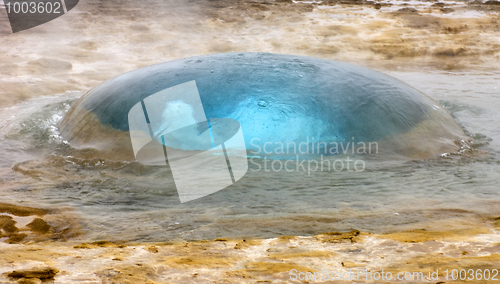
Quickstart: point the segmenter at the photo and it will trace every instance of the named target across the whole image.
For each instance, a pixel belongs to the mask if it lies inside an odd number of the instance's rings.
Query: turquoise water
[[[173,181],[167,178],[168,169],[148,167],[137,163],[119,162],[95,158],[85,160],[72,157],[74,151],[59,134],[58,127],[60,121],[69,108],[82,94],[72,93],[37,98],[0,111],[0,150],[4,158],[0,162],[2,177],[0,185],[0,196],[4,201],[22,201],[24,205],[72,208],[79,213],[88,237],[94,239],[152,240],[157,241],[181,239],[185,240],[237,236],[270,237],[278,235],[308,235],[327,231],[356,229],[373,232],[395,231],[422,222],[452,218],[463,219],[500,214],[498,187],[500,164],[500,73],[475,71],[458,73],[431,70],[407,71],[380,70],[416,87],[443,105],[474,140],[472,152],[424,160],[388,159],[374,157],[365,159],[366,167],[364,171],[319,171],[267,172],[250,163],[250,171],[238,183],[207,197],[184,204],[179,204]]]
[[[453,140],[465,139],[463,133],[450,116],[434,101],[410,86],[385,74],[369,69],[341,62],[310,57],[267,53],[225,53],[192,57],[161,63],[132,71],[98,85],[82,97],[61,123],[61,134],[76,147],[89,147],[124,152],[131,151],[120,145],[130,143],[128,135],[120,137],[114,133],[102,135],[110,137],[103,146],[103,138],[96,136],[105,131],[94,133],[89,130],[89,114],[102,125],[107,125],[118,131],[129,131],[131,108],[142,102],[149,115],[150,126],[156,132],[168,126],[174,128],[204,121],[210,118],[228,118],[236,120],[241,124],[246,147],[257,155],[288,153],[294,156],[299,152],[330,153],[330,143],[342,144],[346,150],[348,144],[379,142],[394,152],[403,155],[424,150],[408,150],[409,139],[419,140],[419,146],[426,145],[440,155],[439,148],[453,145]],[[428,128],[414,137],[396,136],[411,132],[423,124]],[[313,144],[310,149],[297,149],[301,143]],[[185,137],[182,141],[193,140],[193,137]]]

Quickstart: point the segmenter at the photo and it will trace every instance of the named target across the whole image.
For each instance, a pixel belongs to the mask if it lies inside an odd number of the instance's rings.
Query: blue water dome
[[[248,156],[269,156],[276,157],[297,154],[299,144],[303,147],[311,146],[306,154],[321,154],[334,155],[333,147],[374,142],[378,143],[377,155],[417,158],[431,158],[444,153],[458,151],[460,142],[468,139],[461,128],[443,107],[419,91],[392,77],[369,69],[335,61],[309,57],[264,53],[227,53],[193,57],[157,64],[126,73],[96,86],[75,103],[60,124],[61,133],[73,148],[91,148],[94,154],[102,158],[131,161],[136,159],[132,143],[129,112],[133,109],[145,117],[145,122],[151,132],[143,131],[167,147],[181,146],[195,151],[198,136],[210,137],[212,127],[221,133],[225,126],[221,121],[225,121],[234,128],[234,133],[241,129]],[[159,137],[168,132],[172,141],[178,139],[170,145]],[[224,119],[215,124],[210,126],[210,121],[217,118]]]

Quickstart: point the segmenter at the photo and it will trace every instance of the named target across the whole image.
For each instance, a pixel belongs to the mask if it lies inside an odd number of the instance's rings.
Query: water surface
[[[0,139],[1,167],[0,196],[6,202],[21,202],[25,205],[52,207],[71,207],[80,215],[89,239],[152,241],[206,239],[221,237],[271,237],[279,235],[310,235],[328,231],[356,229],[376,233],[399,231],[426,222],[430,224],[444,220],[466,223],[475,218],[500,214],[498,187],[500,176],[500,99],[500,72],[448,72],[433,70],[379,70],[402,80],[419,89],[443,105],[474,140],[472,151],[424,160],[366,159],[366,171],[271,172],[250,170],[238,183],[214,194],[192,202],[180,204],[168,169],[147,167],[137,163],[118,162],[102,159],[83,159],[72,156],[75,150],[59,135],[58,124],[73,102],[83,94],[78,92],[36,98],[1,110]]]

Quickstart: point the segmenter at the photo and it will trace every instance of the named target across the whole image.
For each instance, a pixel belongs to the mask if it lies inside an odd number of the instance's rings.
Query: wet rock
[[[291,263],[262,262],[252,262],[247,264],[246,265],[246,269],[235,271],[232,275],[239,275],[244,277],[253,274],[274,274],[284,272],[288,272],[293,269],[304,272],[306,271],[313,272],[317,272],[317,270],[312,268],[307,267]]]
[[[375,5],[380,4],[381,7],[389,7],[394,6],[394,4],[385,2],[378,2],[380,3],[376,3]]]
[[[4,203],[0,203],[0,213],[8,213],[17,216],[24,217],[34,215],[43,216],[47,214],[48,210],[30,207],[20,206],[9,204]]]
[[[106,241],[95,241],[97,242],[93,242],[92,245],[99,247],[119,247],[121,246],[117,244],[112,242]]]
[[[403,242],[413,243],[429,241],[436,240],[462,240],[477,234],[483,234],[490,233],[489,229],[485,227],[479,227],[477,228],[461,229],[445,231],[428,231],[424,229],[388,234],[378,236],[382,238],[392,239],[396,241]]]
[[[318,251],[320,250],[307,251],[297,252],[293,249],[285,252],[273,253],[269,253],[269,258],[277,259],[282,260],[290,259],[303,258],[314,258],[327,257],[325,258],[331,257],[335,255],[335,253],[328,251]]]
[[[213,241],[220,242],[225,242],[229,240],[225,238],[218,238]]]
[[[31,229],[34,232],[40,234],[45,234],[50,232],[52,228],[49,224],[42,219],[40,218],[35,218],[32,222],[27,225],[27,227]]]
[[[105,284],[118,283],[122,284],[143,283],[156,283],[157,277],[156,271],[152,268],[148,266],[142,265],[132,265],[130,266],[122,266],[115,268],[109,268],[102,271],[96,272],[96,275],[102,279],[102,283]]]
[[[11,216],[6,216],[0,215],[0,230],[2,230],[6,233],[15,233],[19,230],[18,229],[15,225],[16,223]]]
[[[266,251],[270,253],[278,253],[282,252],[282,250],[277,248],[268,248]]]
[[[414,8],[405,7],[400,9],[393,13],[404,14],[415,14],[419,12]]]
[[[456,34],[459,33],[466,31],[468,28],[468,26],[466,25],[461,25],[463,26],[453,27],[449,27],[451,26],[445,27],[443,27],[443,32],[446,33]]]
[[[368,264],[363,259],[371,258],[375,251],[382,261],[377,265],[378,269],[390,272],[394,275],[401,271],[421,272],[427,275],[430,269],[435,272],[438,267],[441,274],[446,269],[494,269],[500,259],[498,250],[487,256],[478,256],[475,247],[483,247],[487,242],[476,240],[467,244],[468,254],[461,253],[465,250],[463,241],[451,242],[445,246],[451,250],[439,250],[443,253],[434,253],[436,247],[429,246],[429,250],[415,250],[407,257],[391,257],[407,251],[416,245],[388,240],[373,246],[377,242],[370,241],[354,244],[347,243],[341,244],[319,242],[315,237],[295,237],[300,246],[292,247],[286,243],[278,243],[276,247],[269,248],[268,242],[274,239],[261,240],[262,245],[239,251],[230,249],[238,240],[223,241],[199,241],[163,244],[159,243],[131,245],[124,249],[109,247],[105,249],[96,246],[84,252],[85,256],[80,255],[79,251],[64,243],[57,243],[14,246],[7,246],[2,252],[0,263],[2,267],[9,265],[20,267],[28,261],[50,262],[57,258],[64,257],[67,262],[78,268],[79,273],[100,277],[100,283],[164,283],[167,277],[173,276],[168,283],[196,283],[205,281],[216,283],[273,283],[288,276],[291,269],[303,272],[316,272],[319,267],[327,267],[335,263],[342,266],[346,270],[353,267],[361,267]],[[10,279],[29,283],[52,282],[42,278],[30,278],[26,273]],[[143,249],[149,246],[161,247],[158,253],[150,254],[145,258]],[[94,265],[88,265],[88,261],[98,258],[105,261],[96,271]],[[343,236],[348,238],[353,232],[341,233],[335,232],[320,237],[335,236]],[[4,278],[0,278],[0,283],[11,283]],[[365,235],[360,232],[357,238]],[[256,255],[260,255],[257,259],[253,259]],[[75,273],[68,269],[67,273]]]
[[[152,253],[158,253],[159,251],[157,247],[155,246],[151,246],[147,248],[148,251]]]
[[[445,273],[446,269],[451,270],[456,269],[459,271],[462,269],[468,270],[473,268],[473,271],[483,271],[487,269],[491,271],[494,269],[498,269],[497,264],[500,259],[500,254],[494,254],[485,256],[473,257],[463,256],[456,258],[444,256],[442,253],[431,253],[408,259],[400,263],[391,265],[391,267],[386,268],[383,270],[393,273],[393,275],[401,271],[421,272],[425,275],[428,275],[429,271],[435,272],[439,266],[438,272],[440,280],[446,277]],[[477,281],[471,281],[471,283],[493,283],[486,281],[487,282]]]
[[[44,279],[53,279],[54,277],[59,271],[58,269],[47,267],[49,268],[39,268],[24,270],[16,270],[11,272],[7,274],[8,277],[16,279],[26,278],[29,279],[33,278]]]
[[[260,240],[247,240],[245,239],[239,242],[235,245],[234,249],[243,249],[247,248],[251,246],[259,245],[263,242]]]
[[[120,244],[107,241],[97,241],[89,244],[87,243],[82,243],[78,245],[76,245],[72,248],[83,249],[89,249],[102,247],[111,248],[124,248],[125,246],[124,244]]]
[[[7,213],[15,216],[10,216],[0,215],[0,234],[4,237],[10,237],[4,242],[9,243],[16,243],[32,241],[38,242],[48,240],[66,240],[81,235],[81,226],[76,219],[71,219],[67,213],[63,216],[56,210],[51,210],[0,203],[0,213]],[[31,216],[35,217],[26,227],[30,230],[16,227],[16,217],[28,217]],[[20,229],[23,231],[21,234]]]
[[[226,268],[234,265],[237,259],[237,258],[231,256],[220,254],[212,253],[208,254],[197,253],[184,256],[178,256],[166,258],[163,264],[168,267],[181,268],[190,267],[215,268]]]
[[[86,243],[81,243],[83,244],[76,245],[72,248],[79,249],[90,249],[93,247],[91,246],[90,245]]]
[[[351,242],[355,242],[359,240],[356,237],[360,235],[361,232],[358,230],[353,230],[355,231],[347,232],[333,232],[323,233],[315,237],[319,240],[325,243],[338,243]]]
[[[451,57],[460,56],[470,55],[473,53],[469,47],[461,46],[457,47],[443,47],[437,48],[434,50],[434,54],[438,56],[447,56]]]
[[[493,217],[495,218],[491,218],[492,224],[495,228],[500,228],[500,217]]]
[[[345,261],[341,262],[341,264],[342,266],[347,268],[360,267],[364,266],[364,264],[354,263],[356,262],[350,261]]]
[[[22,278],[18,280],[18,284],[39,284],[43,282],[40,279],[36,278]]]
[[[21,242],[29,235],[22,233],[20,234],[14,234],[10,235],[8,239],[4,242],[11,244],[16,244]]]
[[[277,237],[277,242],[280,242],[285,243],[289,242],[293,240],[296,240],[296,237],[294,236],[281,236]]]
[[[455,11],[454,9],[450,8],[441,8],[440,11],[444,13],[450,13]]]

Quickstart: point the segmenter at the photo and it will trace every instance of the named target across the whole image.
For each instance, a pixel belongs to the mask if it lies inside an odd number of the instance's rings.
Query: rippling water
[[[456,73],[431,70],[407,71],[380,70],[414,86],[442,104],[474,139],[473,151],[422,161],[388,160],[374,158],[366,160],[366,170],[362,172],[285,172],[270,172],[250,170],[238,183],[214,194],[192,202],[180,204],[174,184],[167,169],[142,166],[138,163],[124,163],[101,159],[84,159],[72,157],[75,151],[59,134],[58,124],[71,105],[82,93],[77,92],[37,98],[0,110],[0,138],[1,166],[0,195],[1,200],[22,202],[27,205],[53,207],[70,207],[79,212],[88,237],[92,239],[159,241],[182,239],[186,240],[236,236],[269,237],[280,235],[309,235],[326,231],[356,229],[373,232],[386,232],[404,229],[420,223],[446,219],[458,221],[479,216],[500,215],[500,198],[497,184],[500,179],[500,99],[500,72],[470,72]]]

